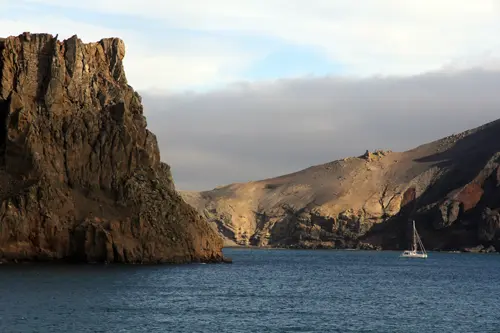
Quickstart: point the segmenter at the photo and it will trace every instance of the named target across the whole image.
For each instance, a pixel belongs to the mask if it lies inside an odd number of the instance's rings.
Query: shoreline
[[[224,249],[244,249],[267,250],[293,250],[302,251],[306,250],[319,251],[355,251],[378,252],[398,252],[405,251],[402,249],[368,249],[346,248],[311,248],[289,247],[260,246],[244,245],[229,245],[222,248]],[[477,251],[455,250],[428,250],[425,252],[432,253],[438,253],[461,254],[500,254],[500,251],[493,251],[489,252],[483,251]]]

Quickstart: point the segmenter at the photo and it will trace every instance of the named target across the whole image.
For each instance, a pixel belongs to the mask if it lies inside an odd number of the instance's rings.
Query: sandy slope
[[[274,178],[254,182],[233,184],[204,192],[182,192],[183,198],[207,217],[226,238],[241,244],[282,246],[286,245],[344,247],[359,246],[360,239],[376,246],[393,247],[405,247],[405,239],[400,234],[406,232],[405,228],[394,227],[393,220],[397,218],[407,221],[408,217],[416,218],[428,240],[438,247],[454,247],[432,241],[432,233],[425,233],[427,229],[442,236],[441,228],[450,228],[461,218],[446,215],[441,208],[449,204],[446,199],[455,195],[469,182],[479,182],[482,189],[485,179],[495,170],[496,164],[485,167],[500,149],[500,120],[481,127],[426,144],[405,152],[391,152],[379,151],[311,167],[298,172]],[[412,189],[416,190],[416,205],[405,214],[401,213],[403,194]],[[381,234],[392,234],[393,241],[374,236],[380,229],[372,228],[375,224],[392,226]],[[467,213],[462,210],[458,215]],[[471,209],[476,207],[476,201]]]

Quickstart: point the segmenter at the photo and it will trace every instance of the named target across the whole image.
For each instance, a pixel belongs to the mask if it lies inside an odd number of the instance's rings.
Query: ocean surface
[[[233,258],[234,264],[195,264],[170,266],[72,265],[68,266],[29,264],[14,266],[0,265],[0,332],[247,332],[436,332],[471,333],[500,332],[500,254],[464,254],[430,253],[428,259],[399,259],[399,252],[366,252],[362,251],[225,249],[225,254]]]

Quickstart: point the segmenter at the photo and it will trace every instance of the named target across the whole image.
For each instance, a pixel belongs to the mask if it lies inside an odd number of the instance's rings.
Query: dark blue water
[[[226,249],[225,253],[233,258],[233,265],[127,266],[44,266],[40,265],[0,266],[0,332],[265,332],[464,332],[500,332],[500,255],[431,253],[427,260],[399,259],[397,252],[316,251]]]

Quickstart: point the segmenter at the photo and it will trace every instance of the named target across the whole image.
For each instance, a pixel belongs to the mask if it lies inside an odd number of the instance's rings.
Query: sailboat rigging
[[[405,250],[401,255],[401,257],[414,258],[427,258],[428,256],[418,233],[415,226],[415,222],[413,219],[412,245],[410,250]],[[420,247],[420,252],[419,250]]]

